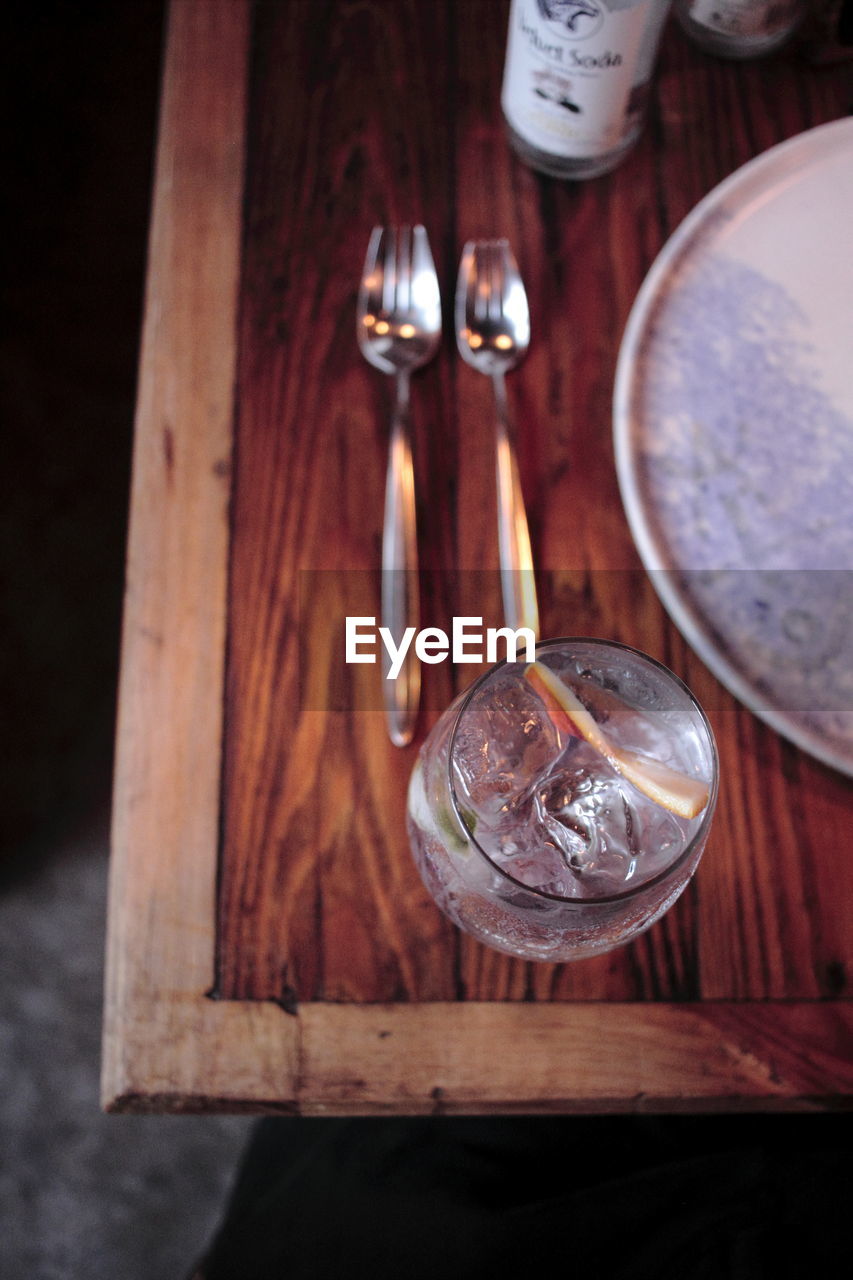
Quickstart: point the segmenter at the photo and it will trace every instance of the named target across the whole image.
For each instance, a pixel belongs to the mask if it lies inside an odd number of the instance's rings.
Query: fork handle
[[[493,377],[497,413],[496,434],[496,467],[499,552],[505,623],[514,630],[523,627],[529,628],[538,640],[539,634],[539,617],[530,538],[517,461],[513,444],[513,432],[503,374],[497,371]]]
[[[382,626],[387,627],[398,649],[407,627],[419,628],[419,591],[414,473],[410,436],[408,371],[399,371],[397,375],[397,398],[392,423],[386,482],[382,558],[382,585],[381,600]],[[390,738],[396,746],[406,746],[413,738],[419,703],[421,678],[419,663],[411,642],[398,675],[394,679],[388,678],[391,662],[386,646],[382,646],[382,682],[386,716]]]

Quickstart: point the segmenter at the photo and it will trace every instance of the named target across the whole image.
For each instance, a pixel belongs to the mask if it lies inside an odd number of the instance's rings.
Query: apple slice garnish
[[[707,805],[710,791],[706,783],[682,773],[661,762],[612,743],[569,686],[545,665],[538,661],[526,666],[524,675],[543,702],[550,718],[558,732],[583,738],[606,758],[613,767],[647,797],[680,816],[689,819],[697,817]]]

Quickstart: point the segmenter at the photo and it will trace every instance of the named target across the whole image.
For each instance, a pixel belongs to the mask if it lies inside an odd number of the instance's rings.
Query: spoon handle
[[[381,603],[382,625],[388,629],[396,647],[400,646],[407,628],[419,629],[419,591],[414,474],[410,436],[408,371],[397,373],[397,399],[392,423],[386,482],[382,558],[382,580]],[[413,737],[419,704],[421,679],[419,663],[411,642],[396,679],[390,677],[391,660],[386,645],[382,646],[382,682],[386,717],[391,741],[398,746],[406,746]]]
[[[497,413],[496,434],[496,467],[499,551],[505,623],[514,630],[527,626],[539,638],[539,617],[531,545],[517,461],[513,445],[513,432],[504,380],[502,372],[492,374]]]

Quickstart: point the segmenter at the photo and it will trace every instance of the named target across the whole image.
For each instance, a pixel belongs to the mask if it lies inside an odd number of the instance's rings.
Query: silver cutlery
[[[458,349],[466,363],[492,378],[496,407],[496,467],[499,551],[505,623],[514,629],[527,626],[539,637],[538,609],[529,532],[514,445],[514,432],[503,375],[517,365],[528,349],[530,334],[529,308],[523,281],[507,239],[468,242],[464,248],[458,275],[455,303],[455,325]]]
[[[382,560],[382,625],[388,628],[398,647],[407,627],[419,628],[418,569],[415,492],[410,432],[409,388],[411,372],[428,362],[438,350],[441,332],[441,309],[437,275],[424,226],[375,227],[369,242],[358,300],[357,330],[360,349],[371,365],[396,378],[396,402],[392,421],[386,482]],[[420,667],[411,644],[397,679],[387,679],[391,660],[383,644],[383,688],[390,739],[398,746],[405,746],[413,737],[420,695]]]

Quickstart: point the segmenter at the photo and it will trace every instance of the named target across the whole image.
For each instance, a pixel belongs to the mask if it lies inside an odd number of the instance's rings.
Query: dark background
[[[4,58],[2,263],[2,337],[0,341],[0,405],[3,441],[0,522],[2,716],[6,746],[2,774],[3,870],[8,875],[25,844],[47,846],[108,795],[134,398],[163,20],[162,0],[51,0],[5,6],[0,41]]]
[[[110,788],[133,417],[163,26],[162,0],[43,0],[4,5],[0,21],[2,167],[0,177],[0,713],[0,1275],[9,1280],[155,1280],[185,1276],[210,1235],[251,1123],[240,1117],[171,1118],[102,1115],[98,1099]]]

